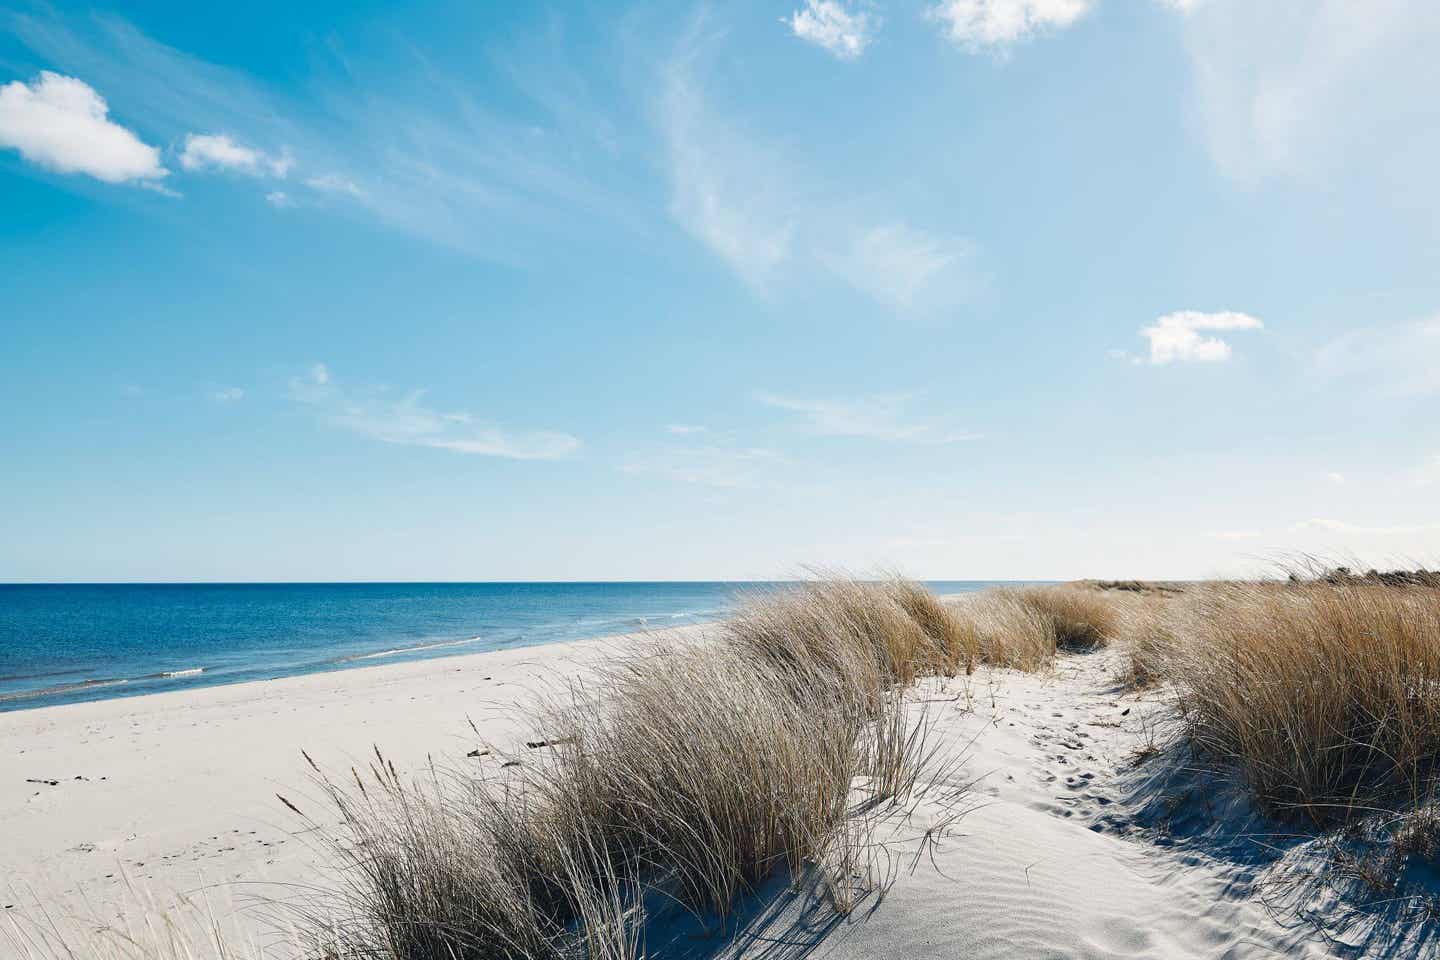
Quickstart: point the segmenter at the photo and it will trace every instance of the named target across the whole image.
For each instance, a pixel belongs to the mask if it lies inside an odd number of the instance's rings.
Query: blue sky
[[[128,4],[120,8],[0,6],[0,580],[662,579],[770,577],[818,563],[950,579],[1232,574],[1298,551],[1370,562],[1436,562],[1440,541],[1440,201],[1439,6],[1415,0],[1016,0],[802,0],[700,4]]]

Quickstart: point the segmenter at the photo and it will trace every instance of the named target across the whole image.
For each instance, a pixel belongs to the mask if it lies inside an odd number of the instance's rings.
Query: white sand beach
[[[227,909],[315,882],[318,855],[276,793],[306,806],[310,772],[299,750],[332,767],[362,761],[376,743],[404,770],[419,771],[431,755],[444,762],[497,763],[496,755],[466,759],[479,740],[503,743],[518,729],[516,705],[548,678],[573,676],[632,638],[614,638],[11,713],[0,717],[0,748],[6,756],[0,798],[7,913],[34,915],[38,900],[54,915],[83,911],[107,920],[127,899],[127,879],[158,899],[212,885],[212,900]],[[926,681],[914,691],[950,748],[966,752],[963,776],[974,781],[968,812],[916,862],[906,861],[920,847],[907,838],[894,849],[903,865],[884,899],[834,927],[810,934],[804,953],[835,957],[1089,957],[1246,958],[1330,955],[1305,926],[1280,923],[1261,903],[1256,864],[1172,848],[1157,839],[1151,774],[1140,760],[1162,706],[1154,693],[1136,694],[1115,684],[1116,651],[1061,657],[1053,671],[1036,674],[981,668],[973,677]],[[806,925],[798,907],[780,910],[745,943],[773,947]],[[260,916],[242,916],[238,925],[262,938]]]
[[[238,905],[251,896],[284,895],[278,885],[314,882],[316,852],[307,846],[296,817],[276,799],[277,792],[303,805],[311,772],[300,750],[335,769],[366,761],[375,745],[401,769],[419,769],[429,757],[461,758],[478,744],[471,720],[484,738],[502,742],[517,728],[515,705],[541,684],[582,673],[585,663],[625,645],[632,638],[618,637],[354,669],[0,714],[0,834],[0,909],[34,915],[38,903],[58,916],[73,914],[107,920],[132,899],[129,887],[146,890],[158,900],[219,885],[217,900]]]

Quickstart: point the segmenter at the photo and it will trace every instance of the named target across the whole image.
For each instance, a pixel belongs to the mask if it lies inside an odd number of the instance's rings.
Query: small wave
[[[429,643],[390,649],[364,654],[359,654],[337,659],[332,662],[343,663],[377,659],[466,645],[482,641],[484,638],[478,636],[464,639]]]
[[[123,678],[107,678],[81,681],[73,683],[56,685],[38,689],[5,693],[0,693],[0,702],[8,702],[54,696],[82,690],[90,690],[126,684],[131,681]]]
[[[51,677],[70,676],[84,672],[80,669],[67,669],[65,670],[48,671],[36,673],[21,673],[0,675],[0,683],[40,679]]]
[[[164,671],[142,675],[131,679],[139,681],[150,681],[183,678],[199,675],[204,672],[204,668],[196,667],[176,670]]]

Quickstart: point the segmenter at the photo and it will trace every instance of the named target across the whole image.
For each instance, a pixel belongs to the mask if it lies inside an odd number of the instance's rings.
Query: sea
[[[0,584],[0,711],[6,711],[505,649],[697,624],[721,619],[742,599],[784,586],[773,582],[656,582],[532,583]],[[926,584],[938,594],[974,592],[997,584],[987,581],[937,581]]]

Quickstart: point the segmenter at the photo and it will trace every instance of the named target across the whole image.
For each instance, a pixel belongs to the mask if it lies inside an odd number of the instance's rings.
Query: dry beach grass
[[[1206,754],[1235,764],[1257,796],[1277,811],[1323,822],[1342,819],[1395,799],[1412,804],[1427,794],[1440,748],[1440,591],[1431,586],[1393,586],[1378,582],[1316,582],[1215,583],[1199,585],[1137,632],[1136,673],[1156,674],[1173,684],[1187,733]]]
[[[483,775],[435,767],[416,783],[400,776],[378,751],[367,768],[327,777],[316,765],[323,805],[286,800],[345,867],[341,884],[306,900],[295,939],[310,957],[394,960],[639,956],[656,902],[677,904],[707,927],[724,928],[738,902],[776,876],[815,884],[840,915],[883,880],[877,872],[875,832],[886,813],[911,795],[920,779],[942,779],[949,760],[925,739],[925,722],[902,694],[920,677],[970,674],[979,662],[1044,669],[1059,649],[1102,643],[1111,627],[1103,600],[1063,587],[1003,591],[970,605],[946,604],[918,584],[896,577],[879,583],[829,576],[749,600],[709,643],[656,644],[611,660],[582,683],[534,704],[531,746]],[[192,943],[126,942],[135,957],[222,956],[223,938],[200,938]],[[84,955],[58,928],[37,939],[33,957]]]
[[[835,912],[845,914],[877,882],[875,832],[886,811],[910,797],[920,777],[941,775],[946,762],[925,741],[923,720],[913,715],[902,688],[923,673],[953,671],[964,657],[962,624],[913,584],[870,584],[832,578],[751,602],[724,628],[720,643],[654,646],[606,664],[590,680],[537,707],[534,747],[488,776],[437,772],[424,784],[405,784],[378,753],[368,771],[321,781],[331,806],[342,815],[333,848],[349,868],[338,896],[321,900],[309,917],[310,953],[322,957],[403,960],[582,956],[620,959],[642,955],[656,904],[673,903],[707,927],[725,929],[737,902],[775,877],[818,884]]]
[[[532,702],[519,744],[461,768],[434,763],[420,778],[400,774],[378,750],[366,766],[327,772],[317,764],[318,797],[287,799],[343,866],[339,882],[307,899],[286,946],[318,960],[464,960],[589,957],[611,960],[668,955],[661,935],[676,918],[726,939],[742,927],[758,893],[803,884],[838,917],[890,879],[882,831],[926,790],[942,808],[956,801],[955,743],[934,735],[912,689],[927,678],[954,678],[954,689],[968,689],[981,664],[1036,672],[1025,682],[1046,687],[1082,661],[1056,657],[1118,647],[1088,662],[1093,670],[1119,669],[1200,755],[1238,779],[1276,818],[1330,825],[1384,810],[1392,847],[1343,862],[1378,890],[1410,861],[1437,857],[1431,787],[1440,745],[1440,589],[1426,581],[1351,578],[1104,588],[1087,584],[1005,588],[943,601],[912,581],[827,577],[752,598],[703,640],[646,643],[609,658],[575,681]],[[33,936],[24,960],[90,956],[160,960],[261,956],[214,935],[180,941],[152,918],[129,942],[109,931],[91,946],[90,933]]]

